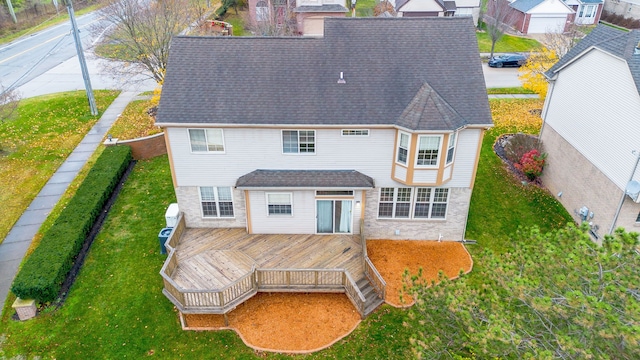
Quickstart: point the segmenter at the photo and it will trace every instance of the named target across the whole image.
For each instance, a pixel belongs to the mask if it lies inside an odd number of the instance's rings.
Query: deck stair
[[[363,317],[367,316],[380,306],[385,301],[380,296],[374,287],[369,279],[365,275],[355,282],[356,284],[366,299],[365,304],[365,308],[364,312]]]

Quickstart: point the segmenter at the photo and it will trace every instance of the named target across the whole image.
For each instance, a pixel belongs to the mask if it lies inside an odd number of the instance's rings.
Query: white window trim
[[[233,209],[233,216],[220,216],[220,202],[218,192],[218,188],[222,188],[215,186],[198,186],[199,205],[200,209],[201,217],[203,219],[235,219],[236,212],[235,205],[233,190],[233,186],[225,186],[230,189],[232,207]],[[202,197],[201,188],[208,188],[213,188],[214,200],[216,207],[216,216],[205,216],[202,206],[203,201]]]
[[[293,197],[293,193],[291,192],[265,192],[266,213],[268,217],[274,216],[277,217],[293,217],[294,213]],[[291,208],[291,213],[289,214],[271,214],[269,211],[269,195],[288,195],[289,199],[289,204]]]
[[[429,134],[422,134],[418,135],[418,139],[416,143],[416,147],[414,164],[416,168],[425,169],[435,169],[439,168],[440,162],[442,161],[443,145],[443,135]],[[435,165],[418,165],[420,146],[420,140],[425,137],[435,137],[439,138],[438,143],[438,153]]]
[[[458,132],[454,132],[450,134],[449,133],[448,143],[445,156],[445,165],[449,165],[451,164],[455,161],[456,151],[457,153]],[[452,147],[453,149],[453,153],[450,160],[448,158],[449,151]],[[455,138],[452,145],[452,140],[451,142],[452,137],[456,137]]]
[[[226,145],[225,141],[224,130],[220,128],[188,128],[187,133],[189,141],[190,152],[193,154],[225,154],[226,152]],[[223,150],[221,151],[193,151],[193,148],[191,144],[191,134],[189,130],[203,130],[205,135],[205,144],[206,142],[208,148],[207,131],[205,130],[220,130],[222,138],[222,144]]]
[[[305,129],[282,129],[280,137],[281,144],[280,148],[283,155],[300,156],[312,156],[316,155],[317,151],[317,134],[315,130]],[[284,131],[296,131],[298,134],[298,152],[294,153],[290,153],[284,152]],[[300,131],[312,131],[314,135],[314,152],[300,152]]]
[[[411,147],[411,134],[405,132],[399,131],[398,131],[396,148],[395,151],[395,163],[405,167],[407,167],[409,163],[409,158]],[[401,139],[403,134],[408,136],[407,151],[407,158],[405,163],[403,163],[398,160],[399,156],[399,151],[401,148]]]
[[[370,130],[368,129],[342,129],[341,132],[341,136],[344,137],[369,137],[370,135]],[[366,134],[352,134],[346,133],[345,135],[345,132],[366,132]]]
[[[383,188],[392,188],[390,187],[382,187],[378,189],[378,207],[376,211],[376,216],[378,220],[419,221],[446,221],[449,211],[451,192],[451,188],[437,187],[429,187],[420,186],[416,187],[410,187],[412,192],[411,196],[409,213],[409,217],[395,217],[395,212],[396,208],[398,187],[393,187],[393,202],[392,217],[380,217],[380,195]],[[430,188],[429,207],[429,212],[428,217],[415,217],[415,209],[418,193],[418,188]],[[436,189],[448,189],[447,192],[446,208],[444,217],[433,218],[432,214]],[[442,202],[438,202],[438,204],[442,204]]]

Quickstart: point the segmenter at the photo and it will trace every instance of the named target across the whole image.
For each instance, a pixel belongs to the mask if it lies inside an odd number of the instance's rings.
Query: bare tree
[[[566,28],[561,29],[557,29],[561,31],[546,33],[543,38],[544,47],[554,52],[558,59],[562,58],[565,54],[579,42],[585,35],[574,22]]]
[[[0,84],[0,122],[10,119],[17,113],[17,109],[19,104],[20,96],[19,92],[15,89],[5,89],[5,87]]]
[[[259,0],[256,7],[256,17],[255,21],[250,28],[257,36],[290,36],[297,35],[298,32],[296,19],[296,15],[293,11],[293,4],[286,0]]]
[[[486,26],[486,31],[490,38],[492,43],[490,57],[493,57],[496,42],[500,40],[504,34],[506,30],[512,27],[517,19],[517,15],[513,8],[511,8],[509,0],[487,0],[487,12],[484,16],[483,19]]]
[[[170,44],[172,37],[185,31],[200,19],[205,12],[206,2],[185,0],[107,0],[108,5],[99,11],[105,20],[100,28],[94,30],[107,33],[104,39],[110,43],[116,44],[122,52],[128,63],[148,72],[155,81],[161,84],[164,77]],[[124,69],[121,63],[110,67],[112,72],[120,74],[126,70],[131,78],[131,69]]]

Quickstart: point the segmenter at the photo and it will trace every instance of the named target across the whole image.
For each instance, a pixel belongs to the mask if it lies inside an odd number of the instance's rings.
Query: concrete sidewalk
[[[0,246],[0,312],[3,306],[19,266],[34,236],[53,208],[89,158],[101,143],[108,130],[130,101],[136,97],[139,91],[124,91],[113,102],[98,121],[45,185],[20,218],[14,225]]]

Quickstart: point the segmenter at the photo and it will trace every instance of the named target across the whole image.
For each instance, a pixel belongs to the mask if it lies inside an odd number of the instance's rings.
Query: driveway
[[[522,86],[522,82],[518,78],[518,68],[493,68],[489,67],[485,62],[482,65],[486,86],[488,88],[497,88],[520,87]]]

